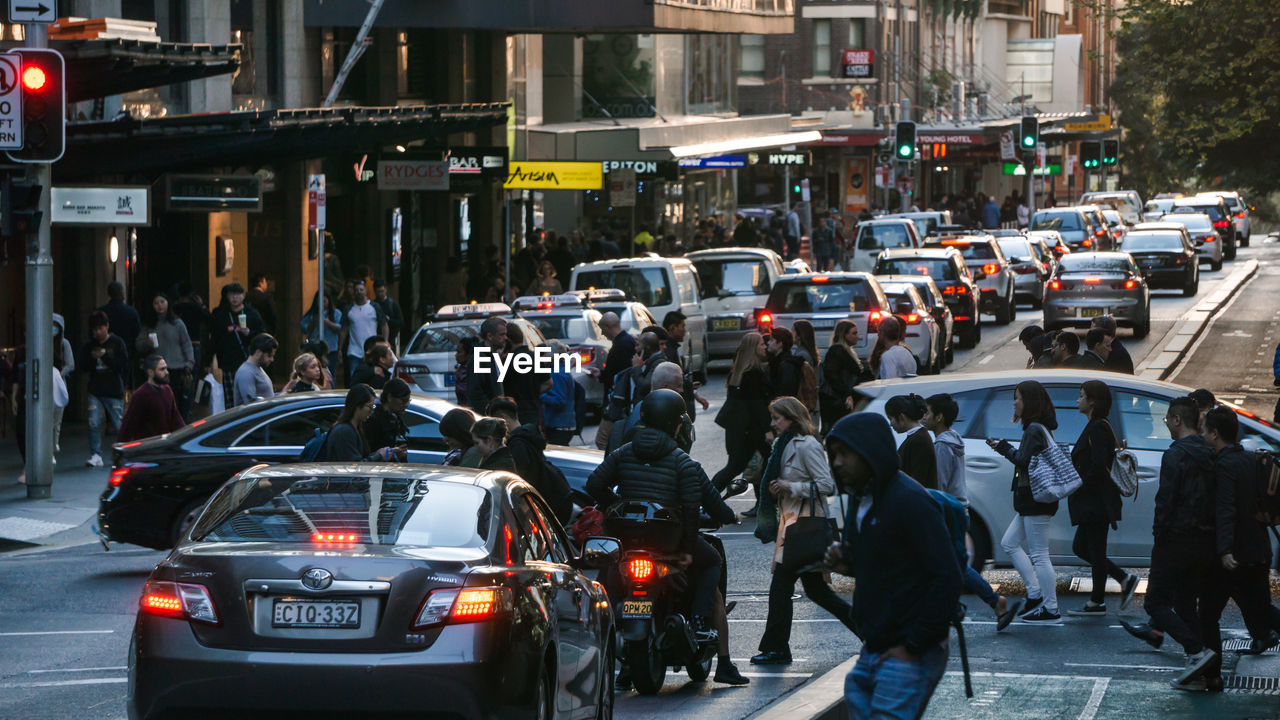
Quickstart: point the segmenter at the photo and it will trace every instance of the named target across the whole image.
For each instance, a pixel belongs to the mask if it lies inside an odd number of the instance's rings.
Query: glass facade
[[[654,117],[655,113],[655,44],[653,35],[594,34],[585,36],[583,42],[582,113],[585,118],[613,117],[618,118]]]

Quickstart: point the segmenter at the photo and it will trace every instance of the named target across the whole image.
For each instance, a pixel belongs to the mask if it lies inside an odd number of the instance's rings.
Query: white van
[[[779,255],[771,250],[760,248],[717,248],[687,253],[687,257],[697,268],[705,296],[703,306],[707,316],[709,353],[711,359],[733,358],[743,334],[756,329],[754,310],[764,305],[776,281],[788,271]]]
[[[879,218],[858,223],[856,238],[852,248],[847,257],[846,269],[850,271],[871,273],[874,269],[880,252],[887,249],[910,248],[920,248],[923,243],[916,225],[910,218]]]
[[[600,288],[615,288],[623,291],[629,299],[644,304],[660,325],[668,312],[678,310],[685,315],[687,332],[684,349],[691,371],[704,372],[709,358],[706,316],[701,306],[702,295],[700,279],[692,262],[685,258],[667,258],[650,256],[579,264],[572,271],[569,288],[573,291]]]

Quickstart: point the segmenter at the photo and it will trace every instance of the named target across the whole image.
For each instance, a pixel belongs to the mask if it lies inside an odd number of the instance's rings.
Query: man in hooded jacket
[[[901,472],[892,432],[884,416],[863,412],[844,417],[833,426],[826,439],[832,473],[840,489],[851,494],[843,541],[831,544],[825,559],[830,570],[856,578],[852,604],[852,621],[863,644],[857,663],[845,679],[845,695],[853,718],[920,718],[947,666],[949,625],[957,613],[962,577],[949,532],[939,508],[920,484]]]

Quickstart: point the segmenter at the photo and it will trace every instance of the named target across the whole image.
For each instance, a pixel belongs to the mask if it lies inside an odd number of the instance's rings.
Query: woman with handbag
[[[1105,587],[1108,575],[1118,581],[1122,589],[1121,611],[1127,606],[1137,585],[1138,577],[1123,570],[1107,557],[1107,533],[1121,518],[1121,493],[1110,476],[1117,452],[1117,437],[1107,418],[1113,405],[1110,388],[1102,381],[1092,380],[1083,383],[1077,402],[1077,409],[1089,419],[1071,453],[1071,460],[1082,480],[1082,487],[1067,498],[1071,523],[1077,527],[1071,550],[1092,567],[1092,587],[1089,600],[1081,609],[1067,611],[1072,616],[1106,616]]]
[[[1056,413],[1045,388],[1038,381],[1023,381],[1015,387],[1013,420],[1021,423],[1023,431],[1018,448],[1014,449],[1007,440],[986,439],[987,444],[1013,463],[1015,471],[1012,487],[1015,516],[1001,540],[1001,546],[1011,559],[1027,587],[1027,602],[1019,620],[1035,624],[1061,624],[1056,594],[1056,575],[1048,552],[1048,530],[1051,519],[1058,509],[1058,502],[1037,502],[1032,494],[1030,471],[1032,460],[1045,451],[1052,440],[1051,432],[1057,428]]]
[[[728,390],[725,402],[715,421],[725,430],[725,445],[729,463],[714,476],[713,484],[717,490],[724,491],[734,479],[747,468],[753,457],[759,454],[768,457],[769,449],[765,439],[769,424],[768,400],[772,395],[765,368],[766,347],[760,332],[749,332],[744,335],[737,350],[727,382]],[[730,496],[745,491],[744,486],[729,492]]]
[[[751,658],[751,663],[761,665],[788,664],[792,661],[789,644],[793,612],[792,594],[798,578],[810,599],[848,625],[851,607],[828,585],[823,576],[822,561],[825,548],[837,538],[827,517],[825,497],[835,494],[836,489],[821,442],[816,438],[809,412],[797,398],[787,396],[776,399],[769,406],[772,429],[776,435],[762,479],[763,489],[777,500],[778,520],[766,626],[759,645],[760,653]]]

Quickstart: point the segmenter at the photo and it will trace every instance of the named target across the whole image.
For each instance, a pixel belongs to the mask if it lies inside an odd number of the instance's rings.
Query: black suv
[[[955,330],[961,348],[973,348],[981,339],[981,329],[978,306],[979,291],[960,251],[952,247],[928,247],[915,249],[904,248],[887,250],[881,253],[874,270],[874,275],[927,275],[933,278],[953,316]]]

